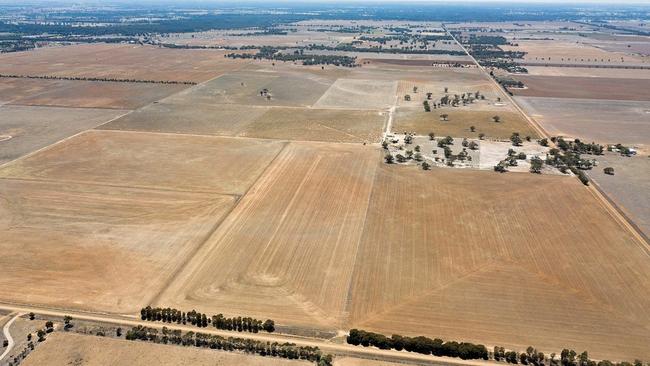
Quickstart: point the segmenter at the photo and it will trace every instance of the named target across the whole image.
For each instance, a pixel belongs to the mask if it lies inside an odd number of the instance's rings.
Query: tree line
[[[235,59],[239,58],[244,59],[264,59],[287,62],[301,61],[303,65],[331,65],[349,67],[355,67],[359,66],[356,62],[356,57],[352,57],[340,55],[327,55],[303,54],[302,49],[294,51],[293,53],[284,53],[280,52],[280,49],[272,47],[262,47],[256,54],[242,53],[230,53],[225,55],[225,57]]]
[[[408,337],[397,335],[393,335],[389,338],[382,334],[355,329],[352,329],[347,338],[347,343],[354,345],[361,345],[365,347],[372,346],[382,349],[394,349],[398,351],[405,350],[409,352],[414,352],[429,355],[455,357],[465,360],[470,359],[481,359],[488,360],[488,350],[484,345],[462,342],[449,341],[445,342],[439,338],[433,339],[424,336],[412,337]]]
[[[67,77],[63,76],[33,75],[5,74],[0,74],[0,78],[19,78],[34,79],[57,80],[80,81],[89,81],[112,82],[139,83],[166,84],[197,85],[197,83],[189,81],[157,80],[135,79],[104,78],[92,77]]]
[[[221,336],[189,331],[184,333],[180,330],[169,329],[164,326],[159,333],[158,329],[141,326],[137,326],[127,331],[125,338],[132,341],[138,340],[156,343],[190,346],[228,351],[239,351],[250,354],[272,357],[300,360],[305,360],[313,362],[319,366],[332,366],[333,355],[328,354],[324,355],[318,347],[298,346],[292,343],[265,342],[256,340],[232,337],[225,338]]]
[[[153,308],[148,306],[141,309],[141,319],[146,321],[185,324],[189,323],[194,326],[201,327],[208,327],[210,324],[217,329],[233,331],[257,333],[262,330],[270,333],[275,331],[275,322],[270,319],[263,321],[250,317],[241,317],[241,316],[229,318],[223,316],[223,314],[219,314],[208,317],[205,313],[201,313],[194,310],[185,312],[172,308]]]

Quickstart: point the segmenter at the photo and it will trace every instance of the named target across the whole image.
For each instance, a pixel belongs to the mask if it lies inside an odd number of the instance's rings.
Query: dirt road
[[[6,355],[10,353],[13,348],[15,343],[11,335],[9,330],[11,326],[17,318],[25,314],[23,313],[18,313],[5,324],[3,328],[3,332],[4,336],[8,341],[8,345],[0,357],[0,361],[2,361]]]

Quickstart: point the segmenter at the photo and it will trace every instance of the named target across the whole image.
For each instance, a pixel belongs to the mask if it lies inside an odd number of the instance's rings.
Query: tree
[[[429,140],[433,141],[435,138],[435,133],[433,132],[431,132],[427,135],[429,136]]]
[[[415,152],[421,152],[421,149],[419,145],[416,145],[414,149]]]
[[[414,160],[420,162],[418,161],[422,161],[423,157],[422,156],[419,152],[416,152],[413,156],[413,158]]]
[[[424,103],[423,104],[425,112],[430,112],[431,110],[431,108],[428,101],[426,100],[422,102]]]
[[[470,130],[471,132],[475,132],[475,126],[471,125],[473,126],[470,126]]]
[[[492,120],[495,122],[500,122],[501,120],[500,116],[496,115],[492,117]]]
[[[408,94],[407,94],[404,96],[404,100],[407,101],[411,101],[411,96]]]
[[[68,315],[65,315],[64,318],[64,328],[65,330],[69,330],[73,325],[71,323],[72,317]]]
[[[444,93],[448,93],[448,87],[444,87]]]
[[[263,324],[262,328],[266,331],[270,333],[275,331],[275,325],[273,320],[267,319]]]
[[[471,141],[468,146],[468,148],[472,150],[476,150],[477,149],[479,145],[475,141]]]
[[[542,138],[544,139],[539,140],[539,144],[542,146],[548,146],[548,139],[546,138]]]
[[[441,120],[444,121],[448,121],[448,119],[449,115],[447,114],[441,114],[440,117]]]
[[[394,163],[394,158],[392,154],[388,153],[384,156],[385,161],[387,164],[391,164]]]
[[[116,330],[116,335],[117,337],[121,337],[122,335],[122,328],[120,327],[119,326]]]
[[[430,168],[430,164],[425,161],[422,164],[422,169],[425,170],[429,170]]]
[[[395,158],[398,163],[402,163],[406,162],[407,158],[400,154],[397,154],[395,157]]]
[[[486,136],[485,135],[484,133],[479,133],[478,136],[480,140],[484,140],[482,139]]]
[[[526,158],[526,154],[524,152],[520,152],[519,154],[518,152],[517,159],[521,160],[525,160]]]
[[[6,348],[7,347],[9,343],[8,340],[4,339],[6,340],[3,340],[3,348]]]
[[[48,321],[45,323],[46,331],[47,333],[51,333],[53,330],[53,323],[52,321]]]
[[[37,332],[38,342],[42,342],[46,339],[45,338],[46,333],[41,329],[40,328]]]
[[[536,156],[532,158],[531,158],[530,162],[531,164],[530,171],[533,173],[541,173],[541,170],[543,166],[543,162],[542,159]]]
[[[521,145],[523,142],[520,136],[519,137],[519,133],[514,132],[511,136],[510,139],[514,147],[515,146],[521,146]]]
[[[604,168],[604,173],[609,175],[613,175],[615,174],[614,169],[613,167],[608,167]]]
[[[35,318],[35,313],[31,312],[29,314],[29,318],[30,320],[34,320]]]
[[[382,143],[382,148],[386,150],[388,150],[388,148],[389,144],[387,140],[383,140]]]

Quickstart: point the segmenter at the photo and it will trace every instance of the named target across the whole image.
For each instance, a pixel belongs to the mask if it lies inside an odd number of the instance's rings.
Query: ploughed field
[[[555,353],[565,347],[589,351],[592,357],[617,359],[650,358],[646,342],[650,337],[650,276],[647,253],[607,212],[582,184],[570,177],[449,169],[418,170],[414,167],[384,165],[379,142],[390,121],[393,130],[428,134],[505,139],[513,132],[536,137],[527,122],[478,69],[376,64],[350,69],[227,59],[216,50],[179,50],[127,45],[84,45],[0,55],[0,73],[78,77],[116,77],[199,82],[195,84],[114,83],[125,89],[114,94],[91,88],[118,88],[105,82],[1,78],[0,87],[1,118],[0,145],[0,245],[0,301],[134,315],[148,305],[275,320],[280,329],[337,331],[357,327],[391,334],[420,335],[523,349],[530,345]],[[450,95],[479,91],[485,98],[465,106],[423,110],[427,91],[438,101],[446,92]],[[121,345],[110,345],[119,351],[87,355],[99,364],[130,357]]]

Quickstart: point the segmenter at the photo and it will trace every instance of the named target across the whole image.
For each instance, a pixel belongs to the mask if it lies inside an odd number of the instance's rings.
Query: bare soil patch
[[[512,89],[513,94],[521,96],[546,97],[621,100],[650,101],[650,79],[641,79],[607,78],[552,76],[536,76],[518,75],[514,77],[523,82],[527,88],[523,89]]]
[[[0,241],[2,275],[0,279],[0,292],[4,301],[120,313],[136,312],[158,292],[184,260],[201,243],[234,203],[235,198],[230,196],[111,187],[70,183],[55,183],[5,179],[0,179],[0,229],[3,234]]]
[[[67,182],[106,184],[121,186],[196,191],[206,191],[227,194],[241,195],[254,182],[285,144],[281,141],[247,140],[205,136],[160,134],[136,132],[96,131],[87,132],[65,142],[51,147],[27,158],[13,162],[0,170],[0,176]]]
[[[4,136],[0,142],[0,164],[2,164],[49,145],[55,142],[80,132],[97,126],[121,115],[127,111],[100,109],[68,108],[34,107],[28,106],[6,106],[0,106],[0,135]]]
[[[120,44],[84,44],[78,45],[40,48],[32,51],[24,52],[7,53],[0,55],[0,74],[42,76],[82,77],[172,81],[189,81],[198,82],[207,80],[229,71],[236,70],[249,62],[242,60],[235,60],[223,57],[226,51],[214,50],[176,49]]]
[[[528,123],[519,113],[510,110],[498,111],[486,111],[464,110],[460,107],[456,108],[451,107],[431,110],[431,112],[426,112],[421,108],[403,108],[398,108],[393,121],[392,130],[400,133],[404,131],[413,132],[419,135],[427,135],[432,131],[437,136],[444,136],[477,138],[479,133],[483,133],[487,138],[502,139],[507,139],[515,132],[519,132],[523,136],[530,136],[534,138],[537,136]],[[448,115],[448,121],[440,120],[443,113]],[[500,117],[500,122],[494,122],[492,118],[497,115]],[[475,126],[475,132],[471,132],[470,126]]]
[[[544,76],[595,77],[613,78],[634,79],[650,79],[650,70],[626,69],[599,68],[579,67],[555,67],[533,66],[526,66],[529,75],[534,76]]]
[[[173,366],[237,366],[241,365],[260,366],[290,366],[311,365],[306,361],[290,360],[222,351],[130,341],[110,338],[66,333],[55,333],[48,336],[47,340],[33,351],[22,364],[28,366],[50,365],[55,366],[80,365],[89,366],[120,365],[146,366],[150,365]]]

